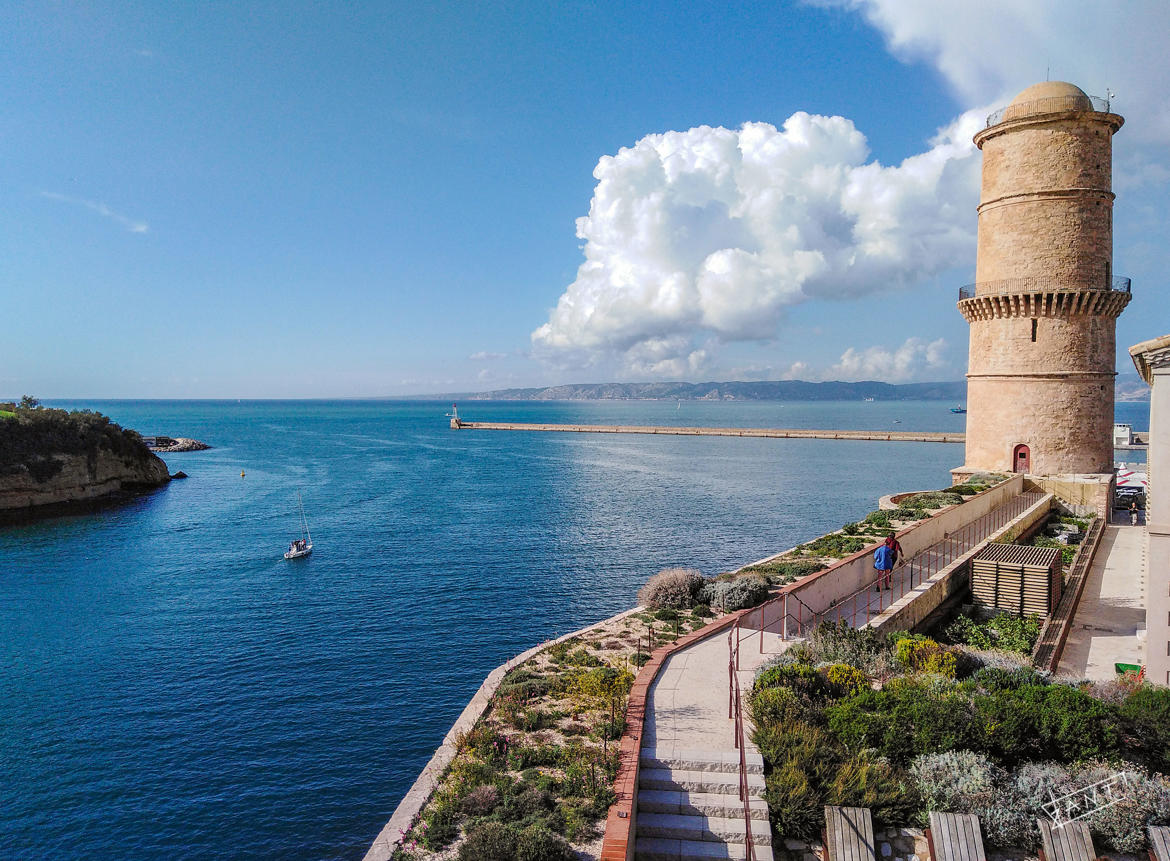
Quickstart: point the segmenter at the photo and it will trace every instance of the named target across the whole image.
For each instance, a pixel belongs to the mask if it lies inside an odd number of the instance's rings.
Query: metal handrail
[[[740,639],[739,630],[741,620],[737,618],[732,630],[728,635],[729,659],[729,718],[733,720],[733,735],[735,745],[739,752],[739,797],[743,807],[745,831],[745,861],[755,861],[753,840],[751,825],[743,719],[741,693],[738,677]]]
[[[799,602],[796,617],[783,605],[781,620],[781,636],[784,640],[801,636],[825,622],[859,627],[868,623],[925,581],[930,579],[1015,519],[1044,497],[1044,493],[1031,492],[1020,494],[921,551],[898,568],[889,589],[878,589],[875,608],[872,590],[880,585],[883,577],[876,577],[853,592],[834,600],[828,607],[814,612],[796,594],[786,593],[779,600],[793,598]],[[789,618],[796,621],[795,631],[788,629]],[[761,606],[761,633],[765,625]],[[809,608],[809,618],[804,617],[804,608]]]
[[[1005,115],[1009,110],[1018,109],[1020,117],[1085,109],[1082,105],[1081,96],[1054,96],[1021,103],[1012,103],[993,112],[987,118],[985,127],[989,128],[1003,121]],[[1096,96],[1088,96],[1092,111],[1102,113],[1112,113],[1109,99]]]
[[[1052,292],[1078,292],[1090,290],[1131,293],[1131,277],[1112,277],[1106,285],[1095,287],[1074,287],[1058,279],[1047,277],[1026,277],[972,283],[959,288],[959,300],[970,299],[979,296],[1019,293]]]

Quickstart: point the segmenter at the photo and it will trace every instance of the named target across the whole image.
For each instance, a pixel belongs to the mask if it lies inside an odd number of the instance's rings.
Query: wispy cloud
[[[131,218],[115,211],[102,202],[88,200],[48,191],[41,191],[40,195],[47,199],[63,202],[86,208],[121,225],[131,233],[145,233],[149,231],[149,226],[147,222]]]
[[[493,352],[489,351],[479,351],[470,355],[468,359],[475,361],[498,360],[508,357],[506,353]]]

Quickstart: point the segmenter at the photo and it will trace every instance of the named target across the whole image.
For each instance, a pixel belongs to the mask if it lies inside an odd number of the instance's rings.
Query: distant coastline
[[[966,402],[966,381],[952,381],[895,384],[876,381],[844,382],[840,381],[814,382],[795,380],[775,381],[678,382],[588,383],[431,395],[427,399],[446,400],[602,401],[611,400],[656,401],[843,401],[872,399],[876,401],[933,400]],[[1115,384],[1115,399],[1124,402],[1143,402],[1149,400],[1149,387],[1135,374],[1119,374]]]

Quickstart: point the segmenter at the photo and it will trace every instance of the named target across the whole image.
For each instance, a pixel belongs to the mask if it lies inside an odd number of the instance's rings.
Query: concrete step
[[[711,771],[697,771],[662,768],[641,768],[639,775],[639,791],[650,790],[684,791],[711,794],[738,795],[739,789],[739,777],[738,773]],[[746,774],[749,795],[762,796],[765,788],[764,775],[755,773]]]
[[[638,838],[654,838],[723,843],[744,843],[746,830],[742,816],[731,818],[659,813],[639,813],[636,822]],[[765,820],[750,819],[753,844],[760,846],[771,844],[771,832],[769,823]]]
[[[711,861],[711,859],[729,859],[733,861],[744,861],[748,855],[744,844],[733,844],[699,841],[653,838],[637,838],[635,845],[635,861]],[[753,846],[753,861],[773,861],[773,849],[770,845]]]
[[[640,767],[658,769],[669,768],[679,770],[739,773],[740,757],[738,750],[724,751],[652,748],[643,748],[640,752]],[[745,750],[746,769],[749,774],[763,774],[763,759],[759,753],[749,748]]]
[[[658,813],[728,817],[742,816],[743,806],[736,793],[730,794],[722,794],[680,791],[640,789],[637,795],[638,813]],[[767,820],[768,810],[766,802],[758,796],[749,796],[748,800],[750,817],[754,819]]]

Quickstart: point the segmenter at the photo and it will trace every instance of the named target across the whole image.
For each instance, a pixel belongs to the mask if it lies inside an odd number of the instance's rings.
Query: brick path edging
[[[583,628],[537,645],[510,659],[490,672],[445,736],[441,744],[399,804],[368,850],[362,861],[389,861],[394,850],[438,787],[442,777],[457,752],[456,743],[459,736],[473,728],[483,715],[507,672],[528,660],[544,649],[588,632],[598,627],[634,614],[645,608],[638,606]]]
[[[641,743],[649,691],[666,660],[672,655],[700,641],[724,632],[753,607],[727,614],[669,644],[660,647],[652,653],[650,659],[640,670],[631,688],[625,716],[625,727],[620,744],[618,772],[613,784],[616,800],[608,811],[600,861],[627,861],[633,857],[635,812]]]

